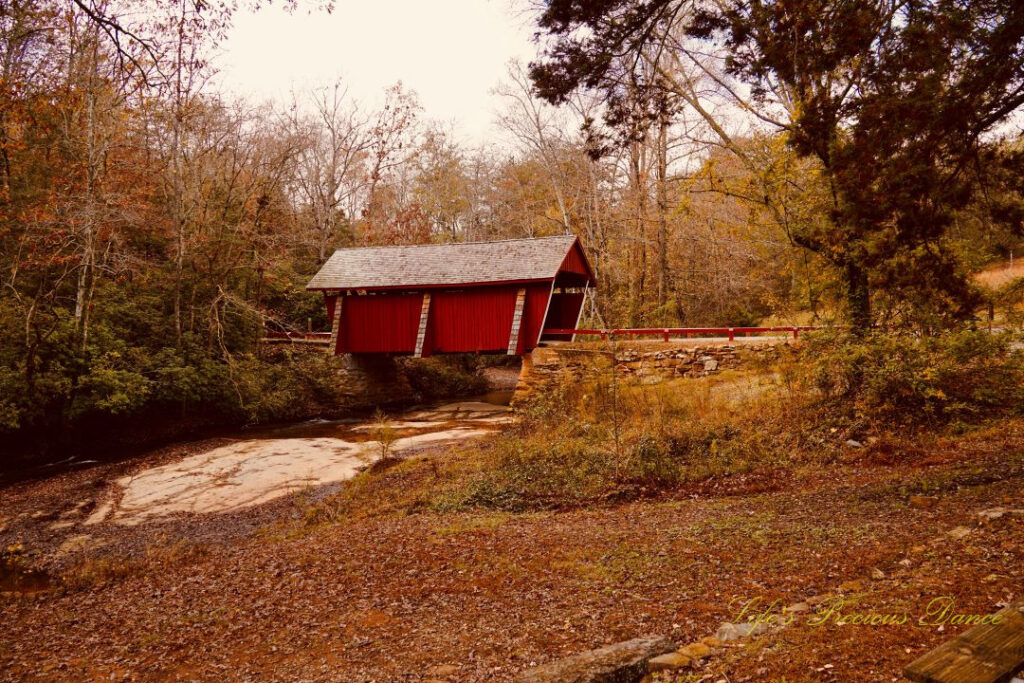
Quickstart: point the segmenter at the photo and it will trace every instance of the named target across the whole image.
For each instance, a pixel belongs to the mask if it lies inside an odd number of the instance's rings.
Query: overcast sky
[[[257,100],[272,98],[287,102],[291,90],[332,83],[339,75],[349,86],[349,93],[366,106],[380,104],[383,89],[399,80],[419,95],[426,117],[452,123],[457,137],[468,143],[482,144],[493,138],[492,119],[501,99],[489,93],[505,75],[507,62],[514,57],[527,62],[534,56],[533,27],[510,0],[336,0],[333,13],[296,11],[292,15],[273,5],[254,13],[240,10],[228,39],[222,44],[217,63],[221,88]]]

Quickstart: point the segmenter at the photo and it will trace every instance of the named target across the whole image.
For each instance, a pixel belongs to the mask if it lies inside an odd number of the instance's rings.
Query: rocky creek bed
[[[9,590],[30,591],[47,584],[44,577],[74,561],[81,554],[96,550],[127,555],[139,552],[156,539],[165,544],[178,539],[218,541],[247,534],[276,519],[287,518],[297,493],[307,502],[324,497],[381,457],[380,429],[388,430],[388,457],[400,458],[429,452],[466,440],[487,436],[512,419],[506,404],[510,393],[504,390],[473,400],[414,408],[378,422],[373,419],[315,420],[269,428],[242,430],[235,435],[183,443],[155,450],[140,457],[113,463],[78,462],[56,463],[53,475],[0,488],[0,547],[19,547],[25,572],[17,573],[10,565],[4,570]]]

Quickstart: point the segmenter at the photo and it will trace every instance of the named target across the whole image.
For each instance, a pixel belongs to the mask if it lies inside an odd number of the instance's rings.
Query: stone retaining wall
[[[348,406],[353,407],[364,407],[398,405],[414,402],[417,398],[402,368],[395,358],[388,356],[343,354],[335,359],[336,375],[339,386]]]
[[[614,359],[615,371],[621,380],[652,384],[681,377],[698,378],[776,358],[783,343],[670,343],[648,343],[618,344],[613,348],[605,344],[563,344],[540,347],[524,358],[520,379],[513,400],[513,406],[519,404],[536,391],[542,391],[556,379],[580,381],[601,376],[607,377]]]

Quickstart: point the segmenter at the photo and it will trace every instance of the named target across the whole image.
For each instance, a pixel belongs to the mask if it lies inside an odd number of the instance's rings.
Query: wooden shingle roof
[[[483,242],[352,248],[336,250],[307,286],[309,290],[344,289],[365,289],[444,286],[554,279],[577,239],[570,234],[560,236]]]

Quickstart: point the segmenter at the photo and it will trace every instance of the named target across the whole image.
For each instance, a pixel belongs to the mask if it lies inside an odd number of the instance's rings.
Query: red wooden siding
[[[576,242],[566,255],[559,272],[568,272],[592,277],[592,273],[588,265],[578,242]]]
[[[345,296],[343,305],[337,353],[410,353],[414,352],[422,301],[422,293]]]
[[[325,294],[325,300],[327,311],[328,316],[328,320],[333,326],[335,304],[337,299],[337,296]]]
[[[429,323],[431,350],[438,352],[482,352],[507,351],[512,320],[518,287],[489,287],[472,290],[444,291],[433,291]]]
[[[518,286],[503,286],[468,290],[433,290],[424,345],[424,354],[455,352],[506,352],[508,345]],[[374,295],[345,295],[336,353],[414,353],[423,294],[404,294],[382,293]],[[527,353],[535,347],[547,312],[550,284],[543,282],[525,286],[526,295],[517,353]],[[326,306],[332,322],[338,296],[326,296]],[[574,317],[568,327],[576,325]]]
[[[575,329],[584,296],[583,293],[555,293],[552,297],[547,317],[544,325],[545,329]],[[566,341],[571,339],[571,335],[553,335],[547,334],[542,338],[546,340],[561,340]]]

